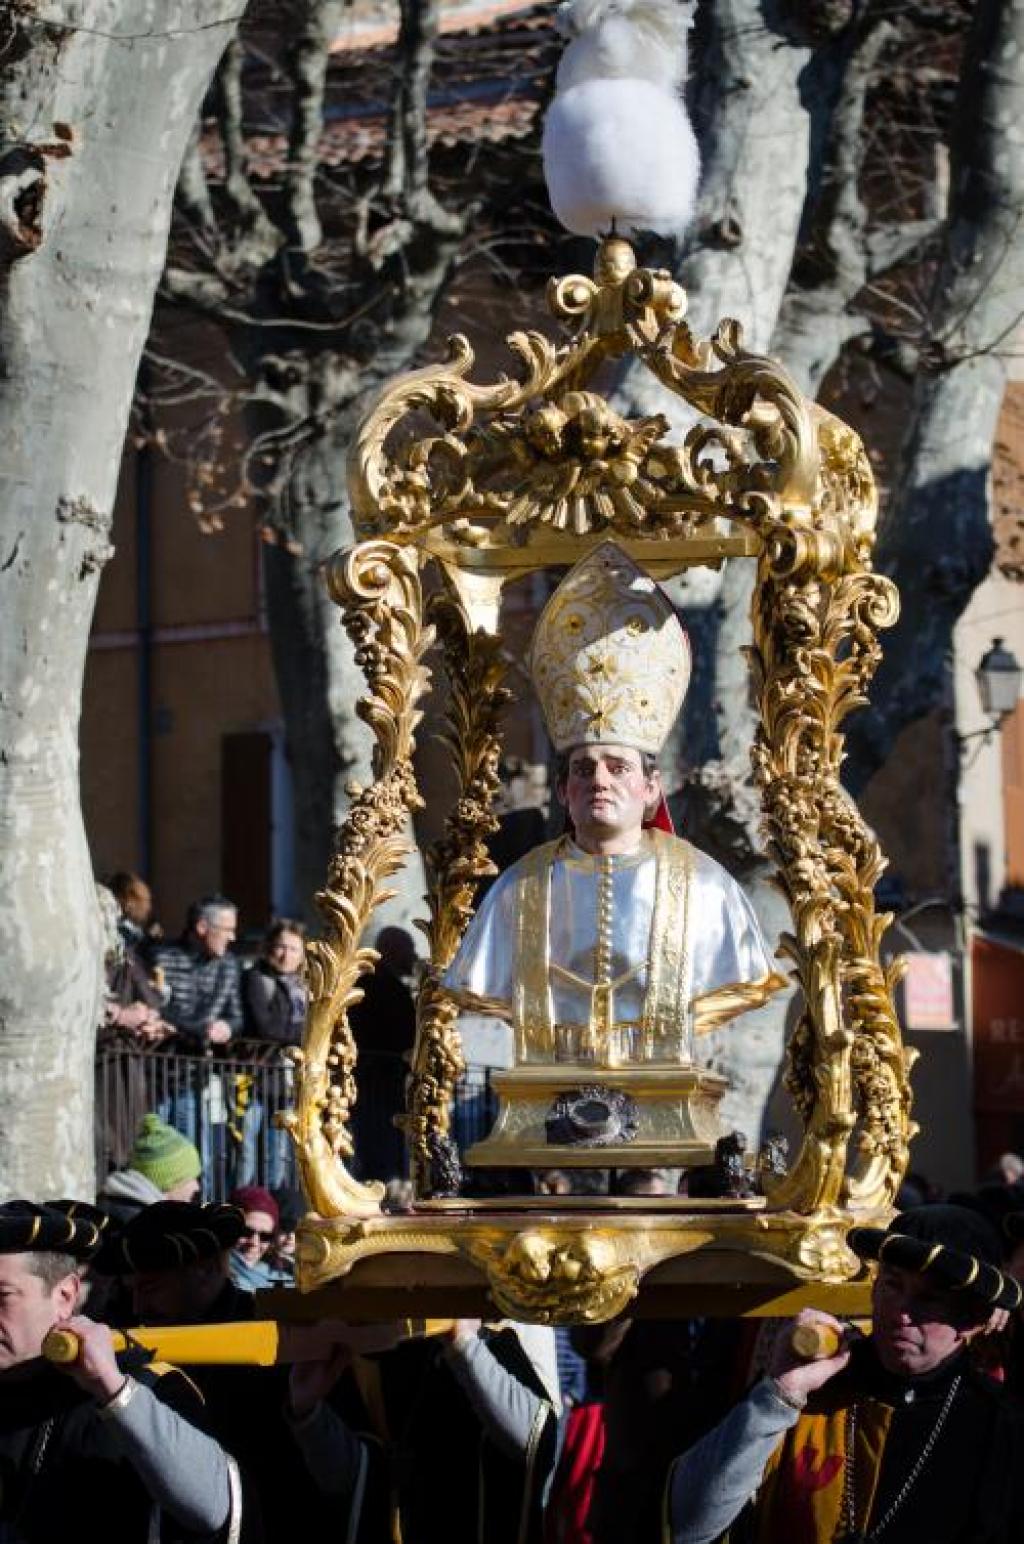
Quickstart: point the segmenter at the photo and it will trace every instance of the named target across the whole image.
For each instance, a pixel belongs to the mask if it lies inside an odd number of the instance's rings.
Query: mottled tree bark
[[[175,181],[202,96],[241,7],[224,0],[30,0],[5,9],[0,85],[3,138],[0,154],[0,440],[0,844],[0,1192],[35,1197],[90,1194],[93,1181],[93,1057],[103,978],[102,946],[91,864],[80,811],[77,744],[83,666],[99,575],[108,557],[112,505],[135,377],[164,256]]]
[[[881,528],[877,565],[894,578],[901,591],[901,619],[886,639],[884,659],[873,689],[871,712],[851,721],[846,781],[856,792],[884,762],[902,728],[941,703],[954,625],[989,569],[993,550],[989,508],[992,449],[1006,382],[1006,363],[1024,314],[1024,8],[1013,0],[977,0],[963,64],[959,102],[951,140],[950,207],[900,464]]]

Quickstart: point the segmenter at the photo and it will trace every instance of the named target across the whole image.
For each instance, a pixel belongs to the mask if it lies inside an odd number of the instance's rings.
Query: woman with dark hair
[[[302,974],[305,944],[305,928],[301,922],[283,918],[274,920],[266,934],[262,954],[243,978],[242,994],[247,1037],[275,1041],[283,1045],[298,1045],[301,1041],[307,1006],[307,991]]]
[[[302,970],[305,950],[305,929],[302,923],[285,917],[273,920],[265,936],[261,955],[243,976],[241,991],[247,1037],[281,1047],[300,1045],[305,1024],[308,996]],[[258,1073],[242,1117],[242,1151],[236,1182],[240,1184],[264,1183],[273,1188],[288,1183],[291,1177],[291,1147],[286,1132],[273,1130],[273,1113],[291,1104],[291,1067],[281,1056],[272,1056]],[[264,1163],[259,1164],[260,1132],[265,1124]]]

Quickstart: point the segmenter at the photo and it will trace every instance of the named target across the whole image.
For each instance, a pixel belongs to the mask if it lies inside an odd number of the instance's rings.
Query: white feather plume
[[[544,170],[553,210],[568,230],[580,235],[604,235],[616,221],[623,229],[644,228],[676,235],[692,217],[699,173],[699,151],[681,96],[687,61],[687,33],[692,21],[693,4],[670,0],[571,0],[560,8],[559,25],[571,38],[558,68],[556,94],[546,117],[543,141]]]

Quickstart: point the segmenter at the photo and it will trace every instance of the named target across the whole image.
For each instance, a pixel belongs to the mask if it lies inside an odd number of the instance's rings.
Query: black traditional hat
[[[97,1253],[101,1240],[101,1229],[91,1215],[75,1215],[65,1211],[60,1204],[38,1204],[27,1200],[15,1199],[0,1205],[0,1254],[47,1252],[66,1255],[80,1261],[90,1260]],[[86,1206],[86,1212],[91,1214],[94,1209]]]
[[[222,1203],[199,1204],[167,1200],[145,1207],[127,1225],[105,1240],[94,1267],[105,1275],[127,1275],[139,1272],[171,1269],[216,1256],[236,1243],[244,1230],[244,1215],[237,1207]]]
[[[62,1198],[54,1200],[48,1200],[45,1205],[60,1212],[67,1217],[75,1219],[79,1222],[86,1221],[92,1223],[101,1236],[111,1225],[111,1219],[108,1213],[98,1206],[81,1200],[70,1198]]]
[[[895,1217],[886,1229],[863,1227],[852,1229],[848,1237],[849,1246],[863,1259],[875,1260],[930,1277],[942,1289],[964,1292],[993,1308],[1018,1309],[1024,1297],[1020,1285],[1000,1269],[1003,1253],[1000,1237],[990,1222],[977,1211],[959,1205],[917,1206]]]

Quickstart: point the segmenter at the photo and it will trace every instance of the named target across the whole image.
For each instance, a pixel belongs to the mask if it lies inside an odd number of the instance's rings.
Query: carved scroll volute
[[[814,502],[819,474],[819,448],[811,406],[779,361],[744,350],[741,327],[735,320],[725,319],[709,341],[697,343],[687,324],[682,322],[663,331],[654,346],[641,351],[641,357],[658,379],[703,415],[749,435],[751,450],[744,455],[745,464],[720,477],[708,466],[699,480],[711,491],[719,484],[723,504],[735,515],[760,512],[766,495],[774,499],[778,508],[810,509]],[[692,458],[708,432],[700,426],[686,437]],[[711,438],[722,445],[728,442],[712,429]]]
[[[357,1183],[344,1166],[353,1151],[348,1119],[354,1102],[356,1050],[348,1021],[348,1009],[361,998],[359,976],[376,962],[376,952],[359,944],[373,910],[393,893],[384,888],[388,877],[400,868],[410,848],[407,831],[411,814],[421,803],[412,768],[415,728],[421,716],[417,706],[430,678],[422,659],[434,635],[424,623],[418,553],[383,541],[368,541],[334,557],[327,570],[328,590],[342,609],[342,622],[356,646],[356,658],[366,676],[369,689],[356,708],[374,733],[374,783],[366,790],[350,784],[351,803],[329,863],[326,887],[315,898],[326,927],[325,937],[310,944],[305,957],[310,1007],[302,1050],[297,1053],[297,1104],[282,1120],[295,1142],[305,1192],[313,1210],[325,1216],[370,1216],[379,1212],[384,1185]]]
[[[818,508],[762,523],[764,544],[753,607],[752,663],[761,721],[752,754],[755,777],[761,789],[764,827],[793,920],[793,932],[782,941],[803,991],[805,1007],[789,1041],[786,1082],[805,1127],[804,1143],[790,1174],[771,1187],[770,1204],[809,1214],[852,1204],[863,1210],[885,1210],[895,1193],[907,1156],[910,1092],[893,1000],[894,973],[880,965],[879,943],[888,919],[875,916],[873,890],[884,864],[877,842],[841,786],[842,722],[860,704],[880,656],[877,632],[897,620],[898,602],[893,585],[867,568],[873,491],[863,480],[863,449],[853,434],[846,445],[860,479],[843,483],[833,442],[818,485]],[[851,1170],[848,1148],[855,1128],[860,1155]]]
[[[495,872],[485,842],[498,825],[491,806],[499,784],[500,718],[510,692],[502,685],[505,671],[499,634],[474,626],[468,600],[448,577],[445,590],[432,598],[430,612],[442,645],[450,690],[445,741],[457,774],[457,797],[443,836],[427,853],[430,919],[427,928],[432,969],[419,994],[412,1106],[409,1122],[414,1183],[419,1194],[428,1193],[433,1142],[449,1134],[451,1102],[464,1066],[456,1022],[459,1010],[439,985],[439,975],[453,958],[471,915],[478,880]],[[497,614],[497,597],[484,614]]]

